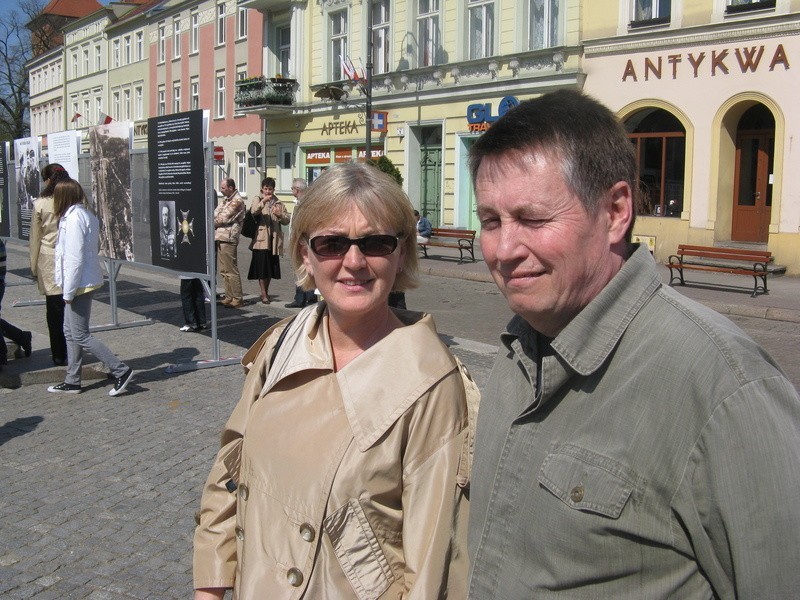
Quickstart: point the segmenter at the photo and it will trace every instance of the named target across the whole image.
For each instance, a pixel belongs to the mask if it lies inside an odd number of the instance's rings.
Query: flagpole
[[[371,153],[372,109],[372,90],[373,68],[373,38],[372,31],[373,9],[373,0],[366,0],[367,22],[367,34],[368,35],[366,73],[367,80],[366,93],[366,141],[365,156],[366,160],[371,160]]]

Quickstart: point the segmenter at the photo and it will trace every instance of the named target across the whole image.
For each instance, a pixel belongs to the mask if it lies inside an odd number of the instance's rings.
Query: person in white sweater
[[[116,396],[125,390],[133,375],[133,370],[117,358],[115,354],[89,332],[89,326],[92,299],[96,290],[102,287],[103,281],[98,252],[99,244],[98,218],[86,208],[84,191],[77,181],[69,179],[56,184],[53,194],[56,214],[59,219],[59,230],[55,250],[55,282],[62,290],[65,304],[64,331],[67,344],[67,368],[64,383],[48,387],[48,392],[78,394],[81,390],[81,369],[84,349],[88,351],[105,364],[116,381],[109,393],[110,396]]]

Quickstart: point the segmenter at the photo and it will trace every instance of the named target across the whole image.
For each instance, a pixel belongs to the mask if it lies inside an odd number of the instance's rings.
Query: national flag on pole
[[[353,81],[357,82],[359,80],[359,76],[352,62],[349,57],[340,57],[343,72],[346,78]]]
[[[80,118],[82,118],[82,115],[79,113],[75,113],[71,120],[72,123],[74,123]]]
[[[106,125],[110,124],[113,120],[110,116],[101,111],[100,110],[99,116],[100,114],[98,125]]]

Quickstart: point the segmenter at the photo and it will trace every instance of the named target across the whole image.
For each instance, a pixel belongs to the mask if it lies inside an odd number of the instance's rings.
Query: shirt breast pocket
[[[633,470],[613,459],[572,444],[565,444],[556,448],[545,458],[537,479],[542,486],[572,509],[588,512],[614,519],[618,519],[629,500],[639,498],[644,492],[646,481]]]

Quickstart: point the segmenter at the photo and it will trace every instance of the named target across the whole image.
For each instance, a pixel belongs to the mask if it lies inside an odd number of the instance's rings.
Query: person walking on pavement
[[[64,318],[64,332],[67,344],[67,368],[64,383],[48,387],[48,392],[76,394],[81,392],[81,372],[84,350],[89,351],[108,368],[115,382],[108,395],[116,396],[123,392],[129,384],[134,374],[133,370],[117,358],[108,347],[89,333],[89,323],[94,292],[102,286],[103,280],[98,252],[99,246],[99,220],[85,207],[85,194],[80,184],[76,180],[68,179],[56,184],[54,191],[55,213],[59,220],[59,230],[55,251],[55,282],[62,290],[66,306]]]
[[[292,302],[285,305],[286,308],[302,308],[316,302],[317,300],[314,290],[303,290],[301,286],[296,286],[294,298]],[[292,193],[296,200],[295,210],[301,205],[302,199],[308,188],[306,180],[299,178],[295,178],[292,183]]]
[[[0,353],[0,371],[2,371],[2,365],[7,364],[7,346],[5,340],[6,337],[16,343],[23,352],[26,357],[30,357],[32,350],[32,335],[30,331],[23,331],[5,320],[0,318]],[[5,243],[0,237],[0,306],[1,308],[5,290],[5,280],[7,269],[7,260]]]
[[[242,224],[245,214],[245,205],[238,192],[233,179],[228,178],[221,180],[220,189],[223,198],[214,211],[215,242],[217,253],[217,265],[218,271],[223,280],[225,291],[225,297],[219,303],[230,308],[237,308],[243,306],[243,299],[241,279],[238,268],[237,251]]]
[[[66,341],[63,328],[65,306],[61,289],[55,282],[55,265],[54,258],[59,220],[54,211],[53,191],[57,183],[69,179],[69,173],[59,163],[50,163],[41,170],[45,186],[39,198],[35,200],[31,222],[29,243],[30,253],[30,267],[32,275],[36,279],[40,293],[45,296],[47,322],[50,342],[51,356],[53,363],[58,366],[64,366],[67,361]]]
[[[283,253],[283,234],[281,226],[289,223],[290,217],[284,205],[274,194],[275,180],[269,176],[261,181],[261,194],[256,196],[251,203],[250,210],[258,226],[255,237],[251,241],[250,248],[252,255],[248,276],[248,280],[258,280],[260,289],[260,296],[262,304],[269,304],[269,286],[271,279],[281,279],[280,264],[280,257]]]

